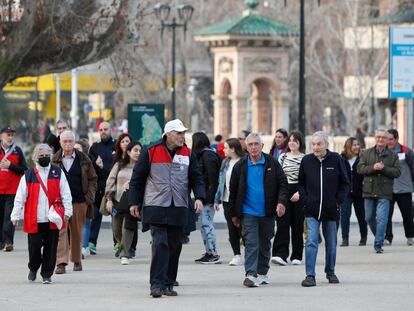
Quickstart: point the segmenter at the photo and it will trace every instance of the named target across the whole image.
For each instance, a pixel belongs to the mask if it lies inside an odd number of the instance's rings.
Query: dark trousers
[[[352,213],[352,205],[353,203],[355,213],[358,221],[361,239],[366,238],[368,233],[367,227],[367,223],[365,219],[364,198],[360,195],[354,195],[353,193],[349,193],[346,197],[343,204],[341,206],[340,218],[342,239],[349,239],[350,218]]]
[[[404,193],[400,194],[393,194],[393,199],[390,204],[389,214],[386,233],[385,239],[391,242],[393,240],[392,223],[392,219],[394,208],[395,203],[397,203],[400,209],[402,215],[405,234],[406,238],[410,238],[414,237],[414,227],[412,209],[412,197],[411,193]]]
[[[41,273],[40,273],[43,278],[48,278],[52,276],[56,262],[57,247],[58,243],[59,234],[59,230],[50,230],[50,223],[38,223],[38,233],[28,233],[28,241],[29,259],[28,268],[33,271],[37,271],[41,267]],[[43,248],[43,254],[42,251],[42,246]]]
[[[230,209],[228,202],[223,202],[224,214],[227,224],[229,235],[229,241],[231,245],[233,252],[234,255],[239,255],[241,254],[240,247],[241,229],[234,226],[232,220]]]
[[[292,243],[292,249],[291,260],[297,259],[302,261],[303,253],[303,236],[304,210],[303,204],[300,199],[298,202],[291,202],[290,197],[298,190],[296,184],[289,184],[288,187],[289,193],[288,198],[289,198],[285,214],[281,217],[276,217],[277,229],[273,243],[272,256],[277,256],[286,261],[289,256],[290,233],[291,233]]]
[[[152,255],[150,271],[150,279],[151,289],[159,288],[161,289],[173,286],[173,285],[176,280],[180,255],[182,247],[182,227],[176,226],[152,224],[150,226],[152,241]]]
[[[14,240],[14,232],[15,230],[13,225],[10,220],[10,217],[13,209],[15,194],[4,194],[0,196],[0,247],[2,247],[6,244],[13,244]]]
[[[90,233],[89,242],[90,242],[96,245],[97,243],[98,238],[102,220],[102,215],[99,211],[99,210],[104,193],[104,191],[102,191],[98,190],[96,193],[97,197],[96,195],[94,206],[94,217],[91,221],[90,228]]]

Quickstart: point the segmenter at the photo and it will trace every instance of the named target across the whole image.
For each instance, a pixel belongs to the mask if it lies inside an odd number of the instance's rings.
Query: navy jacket
[[[359,156],[355,161],[353,165],[351,171],[351,167],[346,157],[342,154],[341,153],[347,173],[348,178],[350,182],[350,191],[354,197],[355,196],[362,197],[362,189],[364,176],[357,173],[357,166],[360,160]]]
[[[115,142],[112,138],[105,142],[102,141],[93,143],[89,150],[89,156],[93,164],[95,170],[98,176],[98,191],[103,193],[105,190],[106,180],[107,180],[112,167],[114,150],[115,146]],[[103,167],[102,169],[96,165],[96,161],[99,155],[102,159],[103,163]]]
[[[287,179],[279,163],[272,156],[263,153],[265,160],[264,170],[265,210],[266,216],[276,216],[276,207],[278,203],[283,204],[286,208],[288,199],[287,186]],[[243,203],[246,195],[247,179],[247,156],[245,156],[236,163],[233,168],[230,181],[230,189],[229,204],[232,217],[243,218]]]
[[[205,189],[206,195],[205,204],[213,204],[219,181],[219,173],[221,164],[221,160],[218,155],[214,150],[206,148],[199,153],[195,153],[198,160],[199,167],[202,174],[204,178]]]
[[[299,183],[298,185],[300,196],[305,205],[305,216],[314,218],[320,220],[338,220],[339,216],[340,206],[343,202],[345,197],[349,191],[349,182],[345,166],[343,161],[339,154],[328,150],[325,158],[321,161],[313,154],[309,154],[304,157],[301,163],[299,174]]]

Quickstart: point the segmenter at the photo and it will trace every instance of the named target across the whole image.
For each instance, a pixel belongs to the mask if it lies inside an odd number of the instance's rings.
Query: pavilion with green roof
[[[231,20],[222,22],[197,30],[193,34],[196,41],[205,43],[214,56],[214,93],[212,97],[214,101],[214,134],[220,133],[225,137],[236,137],[241,131],[246,129],[267,134],[271,134],[281,127],[289,128],[289,107],[287,82],[289,61],[288,52],[290,45],[290,37],[298,36],[299,32],[295,26],[288,25],[259,14],[257,9],[259,5],[259,0],[245,0],[245,9],[242,15]]]

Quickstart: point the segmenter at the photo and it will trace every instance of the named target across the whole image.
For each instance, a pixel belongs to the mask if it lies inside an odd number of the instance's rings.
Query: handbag
[[[48,198],[49,204],[50,204],[49,208],[48,217],[49,221],[55,224],[59,230],[60,230],[65,227],[64,214],[65,212],[63,203],[60,196],[53,202],[51,200],[44,184],[39,174],[38,170],[34,167],[34,172],[44,192]]]
[[[129,214],[130,212],[128,204],[128,190],[125,190],[122,194],[120,199],[118,203],[117,201],[116,209],[120,212],[124,214],[124,213],[128,213]]]

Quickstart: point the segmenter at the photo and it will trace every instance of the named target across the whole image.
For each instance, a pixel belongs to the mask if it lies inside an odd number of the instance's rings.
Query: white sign
[[[389,53],[390,57],[389,72],[389,98],[413,98],[414,76],[414,27],[400,26],[392,26],[390,29]]]

